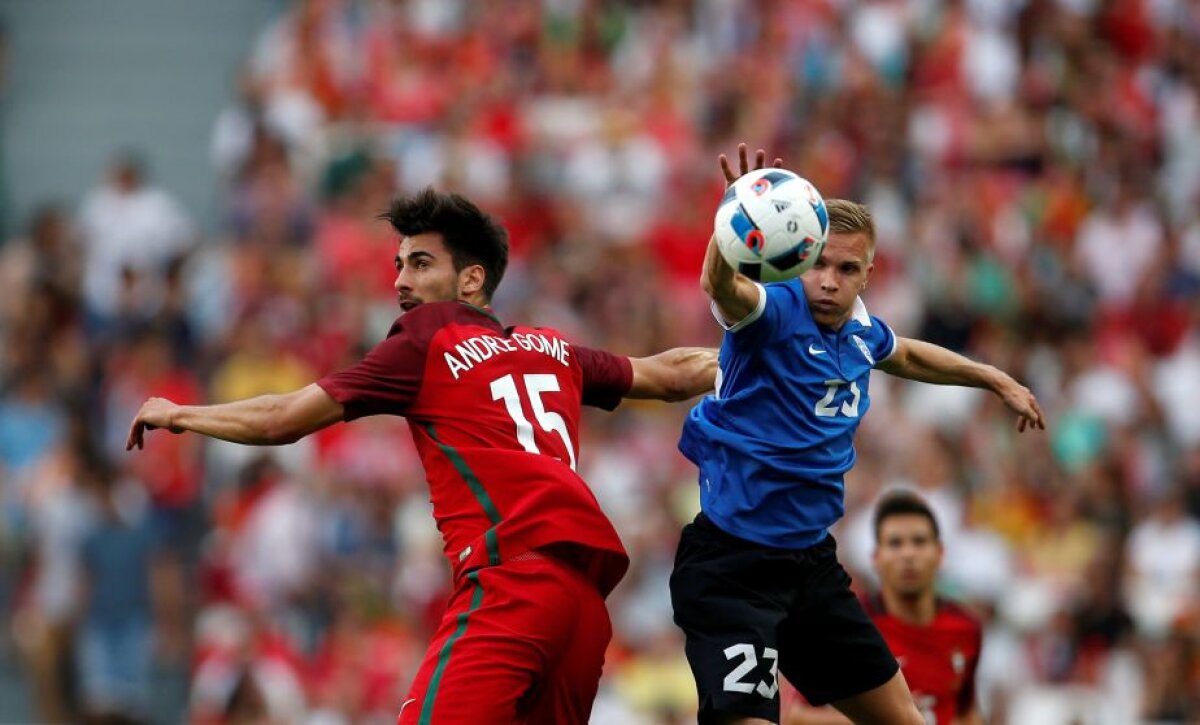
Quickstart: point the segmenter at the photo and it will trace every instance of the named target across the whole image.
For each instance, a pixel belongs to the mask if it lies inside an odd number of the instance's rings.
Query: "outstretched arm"
[[[142,405],[131,426],[125,449],[142,448],[144,432],[160,428],[175,433],[190,431],[232,442],[253,445],[277,445],[293,442],[308,434],[342,420],[344,406],[332,399],[323,388],[314,383],[296,391],[280,395],[267,395],[223,404],[203,406],[182,406],[162,398],[150,398]]]
[[[682,401],[712,390],[714,385],[717,368],[717,350],[708,348],[674,348],[653,356],[642,358],[629,358],[634,372],[632,385],[625,397],[630,398],[655,399],[667,401]]]
[[[726,261],[717,248],[716,236],[710,239],[706,252],[701,283],[702,289],[715,303],[719,312],[727,325],[734,325],[744,319],[755,310],[759,302],[760,288],[746,276],[736,272]]]
[[[879,369],[896,376],[921,382],[945,385],[957,385],[988,389],[1000,397],[1006,405],[1018,415],[1018,431],[1024,431],[1026,427],[1045,429],[1044,415],[1033,393],[1006,373],[993,366],[982,364],[934,344],[909,338],[897,337],[895,350],[889,358],[878,365]]]
[[[744,319],[755,310],[759,302],[760,288],[752,280],[733,269],[718,251],[715,234],[708,243],[701,279],[701,287],[716,304],[718,310],[728,325],[733,325]],[[723,154],[718,157],[727,185],[732,184],[736,179],[752,170],[749,163],[746,144],[738,145],[740,174],[735,174],[729,164],[728,158]],[[760,148],[756,153],[754,170],[766,167],[766,152]],[[782,167],[782,160],[777,158],[772,164],[776,167]]]

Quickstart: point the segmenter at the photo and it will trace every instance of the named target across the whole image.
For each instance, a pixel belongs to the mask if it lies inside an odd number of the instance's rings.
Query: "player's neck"
[[[490,313],[490,301],[481,295],[477,294],[476,295],[462,296],[458,296],[458,301],[465,303],[477,308],[489,311]]]
[[[884,607],[888,614],[910,624],[918,626],[928,626],[934,620],[937,610],[937,603],[936,594],[932,589],[910,596],[903,595],[885,588],[881,590]]]
[[[838,333],[850,318],[850,314],[848,312],[847,315],[838,321],[831,323],[826,323],[818,321],[817,324],[820,328],[832,333]]]

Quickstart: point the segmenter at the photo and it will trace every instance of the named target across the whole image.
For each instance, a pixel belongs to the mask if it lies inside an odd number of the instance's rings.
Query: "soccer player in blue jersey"
[[[691,410],[682,432],[679,449],[698,466],[702,513],[683,530],[670,585],[676,622],[686,634],[685,650],[700,692],[699,723],[758,723],[779,721],[778,673],[783,672],[812,705],[831,704],[857,723],[924,723],[893,655],[850,589],[850,579],[840,565],[829,529],[844,513],[843,475],[855,464],[854,433],[870,405],[868,385],[871,369],[878,368],[896,376],[930,383],[971,386],[993,390],[1018,417],[1018,429],[1044,428],[1044,418],[1033,393],[1005,373],[932,344],[896,336],[884,322],[869,314],[859,295],[867,287],[874,253],[874,225],[867,208],[847,200],[828,200],[829,238],[814,267],[798,279],[763,286],[731,269],[710,240],[701,283],[712,300],[714,314],[726,331],[719,355],[717,390]],[[723,154],[719,159],[728,183],[736,178]],[[741,173],[750,171],[744,144],[739,149]],[[759,150],[755,168],[765,166],[765,153]]]

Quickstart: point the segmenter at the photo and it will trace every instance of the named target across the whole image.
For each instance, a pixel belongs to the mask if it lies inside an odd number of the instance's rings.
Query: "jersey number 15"
[[[569,457],[569,465],[573,471],[576,467],[575,453],[566,423],[558,413],[546,410],[542,400],[542,394],[549,392],[557,392],[561,390],[557,377],[552,374],[527,374],[522,376],[525,390],[530,406],[541,429],[547,433],[554,432],[561,438]],[[492,381],[490,387],[494,400],[502,400],[509,415],[515,423],[517,440],[528,453],[542,454],[536,443],[532,425],[524,415],[520,393],[513,375],[509,374]]]

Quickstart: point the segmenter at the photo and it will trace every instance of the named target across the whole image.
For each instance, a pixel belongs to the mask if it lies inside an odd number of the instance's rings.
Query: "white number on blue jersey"
[[[824,381],[827,387],[826,394],[814,405],[814,414],[819,417],[835,417],[839,412],[839,408],[835,403],[835,399],[838,395],[841,386],[845,385],[846,381],[838,379]],[[840,410],[841,414],[847,417],[859,417],[858,409],[861,393],[856,382],[849,382],[849,389],[851,396],[851,400],[841,402]]]

